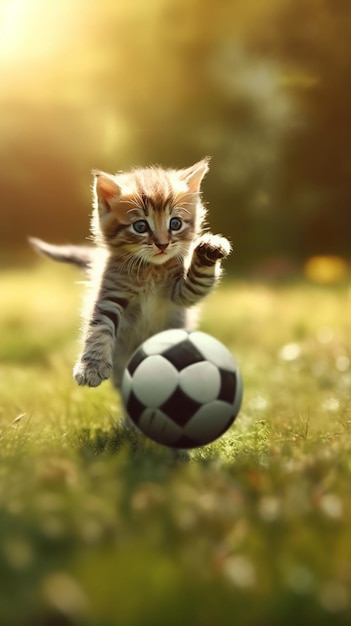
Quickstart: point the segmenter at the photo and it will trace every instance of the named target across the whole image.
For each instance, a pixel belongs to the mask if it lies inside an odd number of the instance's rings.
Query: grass
[[[4,271],[0,274],[1,311],[0,362],[0,622],[2,626],[148,626],[190,624],[202,626],[319,624],[350,624],[351,612],[351,450],[350,367],[351,285],[325,288],[299,283],[272,287],[238,281],[226,283],[206,301],[201,327],[228,345],[240,364],[245,386],[242,410],[230,432],[213,444],[193,451],[190,463],[175,464],[165,448],[126,432],[118,425],[119,399],[107,383],[94,390],[76,388],[70,376],[77,348],[77,333],[82,287],[74,282],[81,277],[75,271],[43,262],[33,269]]]

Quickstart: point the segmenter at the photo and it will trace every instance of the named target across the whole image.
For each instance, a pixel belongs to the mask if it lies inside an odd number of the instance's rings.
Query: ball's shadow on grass
[[[104,453],[109,453],[114,454],[119,452],[123,447],[129,447],[131,453],[135,453],[140,444],[138,434],[127,430],[123,425],[116,425],[107,430],[102,428],[85,428],[77,432],[77,446],[83,456],[87,458],[95,457]]]
[[[88,460],[101,455],[116,455],[123,454],[129,458],[135,463],[151,462],[171,465],[189,462],[190,456],[187,451],[169,448],[153,442],[140,433],[134,428],[126,427],[122,421],[108,429],[98,428],[86,428],[79,431],[76,436],[76,445],[83,458]]]

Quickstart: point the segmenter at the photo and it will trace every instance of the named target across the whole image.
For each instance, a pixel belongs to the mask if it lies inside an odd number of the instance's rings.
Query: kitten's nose
[[[167,248],[169,244],[168,242],[164,243],[155,242],[155,245],[162,251],[166,250],[166,248]]]

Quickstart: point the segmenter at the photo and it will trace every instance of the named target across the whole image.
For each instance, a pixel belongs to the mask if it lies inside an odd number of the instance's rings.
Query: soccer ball
[[[238,367],[230,352],[220,341],[205,333],[198,331],[189,332],[183,329],[172,329],[157,334],[146,340],[135,352],[130,359],[124,372],[121,389],[123,402],[127,413],[136,426],[147,436],[158,443],[175,448],[192,448],[208,444],[222,435],[232,424],[240,408],[242,397],[242,381]]]

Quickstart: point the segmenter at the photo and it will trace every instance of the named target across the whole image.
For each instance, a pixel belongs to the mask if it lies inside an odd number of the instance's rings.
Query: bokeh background
[[[231,260],[231,270],[293,272],[315,255],[349,258],[351,225],[351,120],[351,5],[349,0],[145,0],[59,0],[0,0],[0,256],[2,264],[27,262],[32,258],[25,239],[31,234],[57,242],[82,241],[88,234],[92,167],[112,172],[150,163],[184,168],[206,155],[212,155],[211,171],[204,184],[205,199],[209,204],[211,228],[232,238],[236,250]]]

